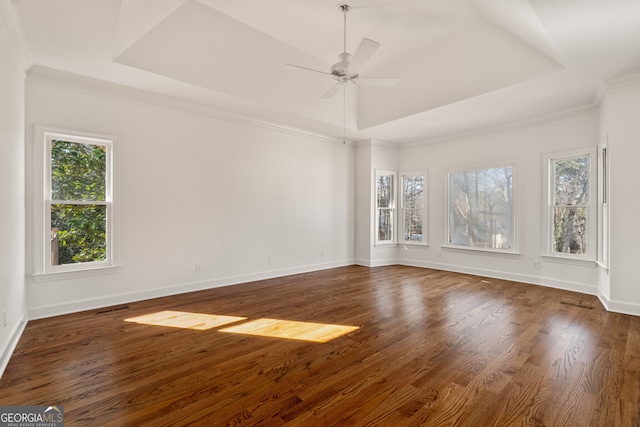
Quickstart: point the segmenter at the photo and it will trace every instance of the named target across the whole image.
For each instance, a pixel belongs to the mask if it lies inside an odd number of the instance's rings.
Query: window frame
[[[398,181],[398,193],[400,196],[400,212],[399,229],[398,233],[399,237],[398,242],[404,245],[428,246],[428,220],[428,184],[427,171],[405,171],[400,173],[400,178]],[[422,216],[421,220],[422,224],[422,241],[418,242],[405,239],[405,225],[407,208],[405,206],[405,178],[409,178],[412,177],[421,177],[423,180],[422,207]]]
[[[582,148],[544,154],[543,164],[544,171],[543,196],[543,225],[542,229],[544,233],[542,255],[549,260],[584,262],[596,263],[598,250],[597,246],[598,220],[597,205],[599,196],[597,170],[598,154],[595,147]],[[587,249],[585,254],[558,253],[553,250],[553,244],[555,196],[555,169],[553,165],[554,161],[573,159],[587,156],[589,162],[588,171],[588,200],[585,206],[587,217],[586,223],[587,231]]]
[[[43,281],[117,272],[118,264],[118,231],[117,174],[114,166],[118,140],[116,136],[36,125],[34,135],[34,186],[34,271],[33,276],[35,281]],[[51,241],[50,237],[51,223],[51,206],[59,203],[78,205],[104,205],[106,209],[106,260],[57,265],[51,265]],[[52,144],[56,140],[81,144],[99,145],[106,147],[105,201],[55,200],[52,197],[52,171],[51,166]]]
[[[445,222],[442,248],[477,252],[490,254],[513,255],[519,255],[519,223],[518,219],[519,207],[519,162],[516,160],[498,160],[494,161],[478,163],[464,166],[457,168],[448,170],[445,175],[445,184],[444,222]],[[512,173],[511,178],[511,248],[493,248],[465,245],[459,245],[450,243],[450,201],[451,175],[457,173],[463,172],[478,171],[490,169],[499,169],[502,168],[511,168]]]
[[[397,195],[398,191],[397,188],[398,184],[397,173],[392,171],[376,169],[374,175],[373,191],[374,195],[374,245],[397,245]],[[389,207],[380,208],[378,205],[378,178],[384,176],[392,176],[393,182],[391,186],[392,194]],[[390,211],[391,223],[390,227],[392,236],[391,240],[379,240],[379,209],[387,209]]]
[[[609,263],[609,230],[610,226],[609,219],[609,197],[610,193],[609,184],[609,156],[607,144],[606,142],[599,146],[598,153],[598,244],[598,262],[601,267],[608,269]]]

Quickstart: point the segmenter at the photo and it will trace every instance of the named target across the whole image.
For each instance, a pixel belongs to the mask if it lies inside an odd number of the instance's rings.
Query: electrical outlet
[[[440,250],[439,249],[436,253],[436,257],[441,257],[442,254]]]
[[[268,262],[271,263],[273,262],[273,257],[270,255],[268,255]]]
[[[539,269],[540,267],[540,261],[538,260],[533,260],[533,264],[532,265],[533,269]]]
[[[325,253],[324,255],[324,250],[321,250],[320,252],[320,256],[323,257],[324,257]]]
[[[2,321],[3,327],[7,327],[7,314],[6,310],[3,310],[2,315]]]
[[[195,264],[195,272],[197,273],[201,272],[201,265],[199,264]]]

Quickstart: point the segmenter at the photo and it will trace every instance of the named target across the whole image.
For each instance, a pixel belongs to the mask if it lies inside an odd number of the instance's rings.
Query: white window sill
[[[599,267],[605,271],[609,272],[609,268],[608,264],[604,263],[600,261],[596,261],[596,262],[598,266]]]
[[[541,255],[542,259],[546,262],[565,264],[595,268],[597,265],[596,261],[583,258],[575,258],[563,256],[547,255]]]
[[[497,256],[501,256],[509,258],[515,258],[521,255],[519,252],[511,250],[505,250],[485,248],[471,247],[460,246],[446,245],[442,245],[441,248],[445,250],[458,251],[482,255]]]
[[[397,247],[398,245],[398,243],[394,242],[380,242],[374,244],[374,247],[382,247],[380,248],[389,247]]]
[[[62,280],[74,279],[88,277],[93,277],[111,274],[118,274],[120,266],[106,266],[104,267],[98,267],[75,270],[60,271],[44,273],[36,273],[32,275],[35,282],[44,282]]]
[[[424,242],[402,242],[397,244],[400,246],[419,247],[427,247],[429,246],[428,243]]]
[[[383,247],[381,248],[388,247],[402,247],[406,246],[419,247],[429,247],[428,243],[408,242],[399,242],[391,243],[385,242],[383,243],[376,243],[375,242],[374,247]]]

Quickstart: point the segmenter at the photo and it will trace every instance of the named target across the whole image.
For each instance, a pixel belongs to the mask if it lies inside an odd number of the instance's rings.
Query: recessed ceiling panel
[[[350,8],[347,17],[347,51],[353,53],[362,38],[367,37],[379,42],[382,46],[366,67],[367,72],[389,63],[452,35],[469,26],[483,17],[474,0],[269,0],[247,0],[239,1],[217,0],[198,0],[204,4],[279,40],[330,63],[336,62],[337,56],[343,49],[344,28],[343,13],[340,6],[346,3]]]
[[[359,114],[358,119],[359,129],[364,129],[468,99],[562,70],[558,63],[531,46],[485,20],[456,35],[426,49],[415,53],[391,67],[380,70],[380,74],[400,77],[400,83],[393,89],[374,88],[361,86],[359,90]]]
[[[342,123],[342,99],[320,100],[321,96],[334,82],[323,74],[310,75],[286,68],[287,63],[303,64],[309,67],[328,71],[331,64],[320,61],[316,58],[198,2],[187,2],[136,41],[114,60],[117,62],[204,88],[282,110],[290,111],[332,123]]]
[[[567,68],[575,69],[598,78],[602,78],[634,70],[640,67],[640,0],[566,0],[562,1],[550,0],[531,0],[532,5],[545,26],[546,30],[565,60]]]
[[[360,71],[363,76],[400,76],[400,85],[390,89],[348,86],[345,99],[338,95],[326,101],[319,98],[335,83],[326,75],[286,69],[287,63],[328,71],[343,49],[343,17],[340,6],[345,0],[103,0],[90,2],[81,0],[13,0],[35,68],[27,75],[45,74],[84,85],[93,79],[147,91],[222,111],[343,138],[343,107],[346,107],[347,139],[383,139],[396,142],[425,139],[597,104],[597,90],[602,79],[640,68],[640,1],[630,0],[349,0],[346,51],[353,53],[364,36],[378,42],[381,46]]]
[[[133,43],[163,20],[180,6],[187,0],[165,0],[160,2],[156,0],[122,0],[121,4],[115,43],[115,57],[121,53]]]

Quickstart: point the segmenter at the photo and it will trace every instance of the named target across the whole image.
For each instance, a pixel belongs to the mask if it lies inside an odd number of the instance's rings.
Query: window
[[[36,134],[36,155],[40,158],[42,167],[35,175],[43,175],[35,182],[41,182],[43,187],[35,189],[40,199],[36,204],[36,241],[42,249],[36,249],[36,275],[42,274],[93,269],[112,266],[114,262],[114,217],[112,161],[114,139],[58,132],[38,128]]]
[[[375,243],[395,243],[395,195],[396,175],[394,172],[376,171],[376,209],[375,232]]]
[[[426,244],[426,227],[424,223],[425,217],[426,197],[425,178],[424,174],[408,174],[402,174],[402,207],[402,214],[401,239],[403,243],[410,244]]]
[[[499,250],[509,252],[515,252],[514,213],[514,165],[491,168],[466,170],[448,173],[448,188],[447,245],[472,249]]]
[[[595,154],[593,150],[560,153],[546,156],[546,176],[548,180],[546,187],[548,208],[546,217],[547,227],[547,254],[553,256],[593,259],[595,252],[595,211],[592,205],[595,193],[594,180],[592,174],[592,160]]]

